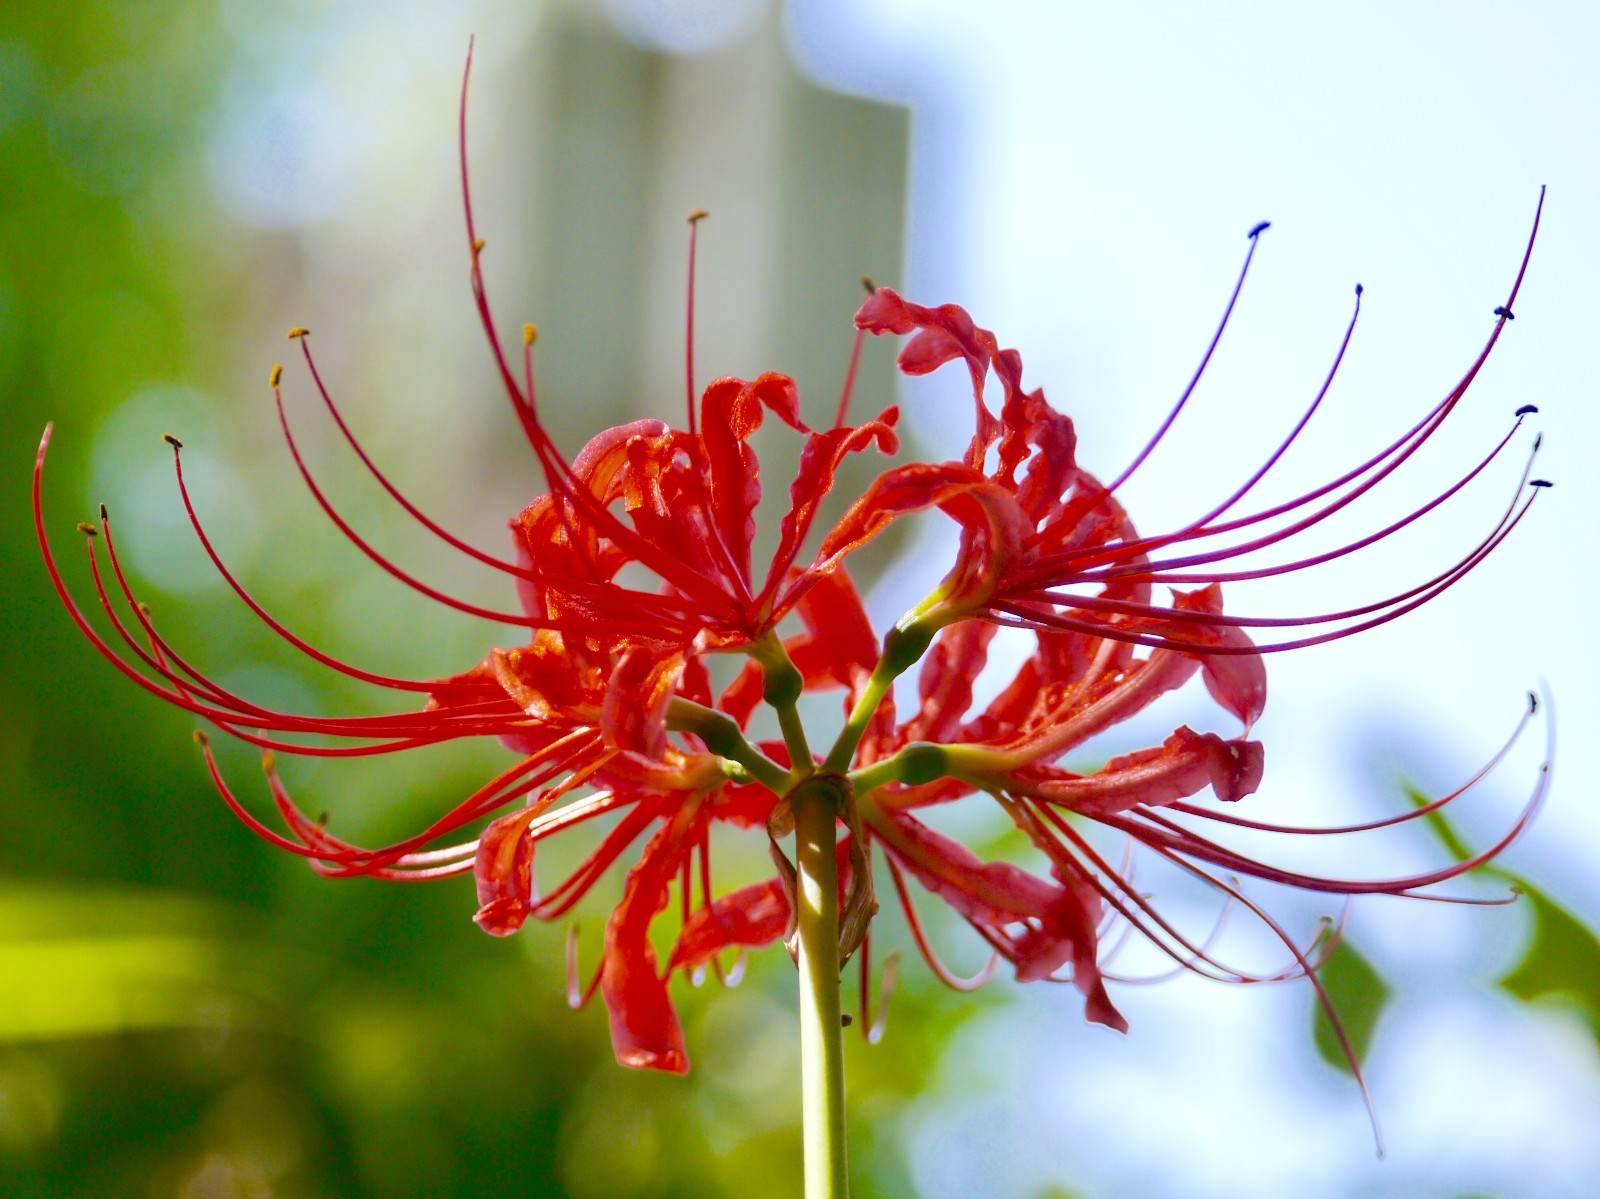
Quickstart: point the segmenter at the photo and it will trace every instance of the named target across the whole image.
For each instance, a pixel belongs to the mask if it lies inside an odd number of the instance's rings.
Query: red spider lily
[[[1289,574],[1334,561],[1387,538],[1429,514],[1472,482],[1504,448],[1534,406],[1519,408],[1512,427],[1478,464],[1433,499],[1358,540],[1331,550],[1264,566],[1240,560],[1288,542],[1349,506],[1403,466],[1457,408],[1510,319],[1531,255],[1540,217],[1537,211],[1522,262],[1485,345],[1457,384],[1401,436],[1336,477],[1294,498],[1244,515],[1232,515],[1307,427],[1331,387],[1354,331],[1361,295],[1328,374],[1308,408],[1269,457],[1221,502],[1175,530],[1152,536],[1136,536],[1116,495],[1174,424],[1197,386],[1229,321],[1265,223],[1250,231],[1251,248],[1214,338],[1175,406],[1130,466],[1106,485],[1077,465],[1071,420],[1053,410],[1040,392],[1023,390],[1021,358],[954,305],[929,308],[907,302],[887,287],[876,291],[856,314],[857,327],[875,333],[913,334],[898,357],[902,371],[919,376],[957,359],[968,367],[978,418],[962,470],[911,465],[884,473],[862,506],[892,507],[920,487],[938,487],[941,506],[961,524],[963,541],[955,566],[918,618],[927,630],[973,615],[1014,627],[1058,630],[1156,648],[1184,648],[1204,654],[1206,682],[1215,697],[1249,725],[1260,712],[1266,685],[1258,656],[1335,640],[1389,621],[1422,605],[1459,581],[1512,531],[1545,481],[1536,479],[1525,498],[1520,488],[1501,520],[1461,558],[1424,582],[1362,606],[1312,615],[1265,618],[1222,614],[1217,585]],[[1245,633],[1250,629],[1307,629],[1301,636],[1257,646]],[[992,370],[1005,397],[998,420],[984,406],[983,389]],[[1164,605],[1151,602],[1152,584],[1202,585]],[[987,474],[983,466],[992,452],[997,463]]]
[[[318,372],[304,329],[294,329],[315,391],[365,467],[407,514],[473,560],[512,578],[521,606],[500,611],[464,601],[405,572],[369,543],[330,502],[300,454],[273,369],[272,391],[290,453],[318,505],[372,562],[446,608],[519,628],[527,643],[489,651],[474,668],[442,680],[397,679],[343,662],[300,638],[253,599],[214,549],[185,486],[181,442],[169,436],[181,499],[205,552],[244,604],[291,646],[325,667],[370,684],[426,698],[417,712],[318,718],[268,709],[230,691],[173,648],[129,586],[106,513],[85,532],[91,581],[109,636],[75,602],[48,544],[41,499],[47,428],[32,480],[36,531],[53,586],[85,637],[136,684],[262,750],[267,789],[286,832],[268,827],[233,791],[201,734],[206,764],[223,799],[251,829],[331,876],[416,880],[474,873],[480,926],[497,936],[568,914],[637,841],[645,841],[608,919],[599,973],[584,987],[568,954],[574,1002],[601,993],[620,1062],[682,1073],[688,1059],[667,981],[793,931],[794,872],[780,849],[794,789],[817,777],[840,793],[841,952],[859,947],[866,980],[873,844],[879,846],[919,947],[946,982],[972,986],[1006,959],[1021,980],[1070,979],[1094,1021],[1126,1028],[1108,993],[1103,937],[1114,924],[1144,936],[1184,970],[1239,982],[1315,975],[1317,947],[1301,947],[1224,872],[1320,892],[1412,894],[1483,862],[1527,825],[1546,783],[1502,842],[1467,862],[1409,878],[1366,882],[1317,877],[1271,866],[1196,831],[1201,820],[1284,833],[1365,831],[1437,810],[1459,791],[1407,816],[1343,829],[1299,829],[1245,820],[1187,802],[1208,788],[1225,803],[1254,793],[1263,773],[1260,743],[1180,728],[1160,746],[1123,754],[1087,776],[1060,767],[1063,757],[1199,673],[1213,697],[1249,729],[1266,701],[1262,654],[1336,639],[1401,615],[1450,587],[1506,537],[1533,500],[1517,500],[1475,549],[1433,579],[1362,608],[1300,618],[1225,616],[1220,585],[1304,569],[1353,553],[1423,517],[1481,473],[1510,437],[1436,500],[1344,548],[1262,568],[1239,560],[1291,540],[1398,470],[1453,411],[1510,317],[1522,270],[1485,348],[1463,380],[1406,434],[1355,468],[1290,502],[1230,517],[1300,433],[1330,387],[1350,331],[1318,396],[1276,452],[1223,502],[1172,533],[1141,537],[1115,495],[1183,408],[1200,372],[1148,447],[1109,485],[1078,467],[1072,422],[1021,384],[1021,359],[957,307],[923,308],[879,288],[855,315],[858,332],[913,334],[899,361],[913,375],[961,358],[971,375],[977,424],[964,461],[887,468],[802,560],[819,507],[847,454],[897,449],[894,408],[859,426],[847,426],[848,380],[832,428],[811,429],[788,376],[714,380],[694,403],[692,216],[687,429],[648,419],[600,432],[569,462],[540,422],[528,325],[520,374],[506,360],[485,293],[466,171],[463,91],[462,178],[474,299],[505,391],[547,485],[511,522],[514,556],[505,560],[468,545],[421,512],[366,455]],[[499,739],[519,760],[414,835],[376,849],[349,843],[303,813],[276,773],[275,753],[356,757],[483,735]],[[1284,942],[1292,963],[1268,974],[1239,972],[1175,927],[1082,833],[1078,817],[1111,829],[1251,910]],[[944,582],[879,641],[843,562],[898,517],[933,506],[959,522],[963,540]],[[918,818],[919,809],[987,792],[1051,865],[1048,878],[978,856]],[[774,554],[759,581],[751,563],[761,468],[748,440],[769,412],[805,438]],[[959,980],[935,958],[913,905],[907,875],[946,901],[995,952],[979,979]],[[768,831],[778,875],[719,897],[711,884],[709,836],[714,821]],[[615,821],[573,873],[546,892],[534,872],[540,841],[604,816]],[[1031,630],[1036,646],[1005,689],[979,709],[974,691],[997,626]],[[844,688],[846,728],[825,756],[811,752],[794,705],[800,690]],[[663,968],[649,932],[677,888],[682,928]],[[713,696],[706,656],[735,649],[752,659],[720,696]],[[774,707],[784,739],[751,746],[742,733],[759,701]],[[919,709],[897,721],[891,683],[920,659]],[[1258,647],[1247,628],[1333,627]],[[1005,396],[997,416],[982,399],[992,370]],[[620,581],[638,567],[659,580],[653,591]],[[1156,604],[1155,583],[1197,585]],[[780,639],[777,626],[792,612],[803,631]]]
[[[881,288],[861,307],[856,323],[868,331],[914,334],[899,357],[902,370],[918,375],[959,357],[969,365],[977,425],[964,462],[896,467],[884,473],[835,532],[846,538],[906,511],[937,505],[959,522],[963,536],[954,566],[928,600],[905,616],[882,648],[845,573],[817,583],[796,609],[807,629],[784,644],[811,687],[844,687],[847,712],[864,713],[851,746],[858,831],[880,845],[918,946],[938,975],[953,986],[976,985],[1007,959],[1020,979],[1061,978],[1082,990],[1091,1020],[1126,1029],[1106,991],[1098,947],[1111,924],[1142,935],[1183,970],[1238,983],[1310,976],[1333,941],[1301,947],[1230,875],[1345,896],[1379,893],[1437,899],[1421,890],[1458,876],[1498,853],[1528,825],[1547,788],[1545,770],[1521,816],[1495,845],[1463,862],[1402,878],[1369,881],[1322,877],[1279,867],[1221,844],[1195,826],[1206,821],[1293,836],[1367,832],[1418,819],[1454,800],[1488,771],[1419,810],[1362,825],[1310,828],[1253,821],[1187,802],[1207,789],[1227,804],[1251,795],[1262,781],[1261,743],[1179,728],[1162,745],[1121,755],[1087,776],[1060,768],[1060,759],[1199,673],[1216,701],[1250,728],[1265,703],[1264,654],[1336,639],[1400,616],[1455,583],[1507,536],[1546,483],[1534,479],[1485,538],[1449,569],[1421,585],[1359,609],[1308,617],[1254,619],[1222,615],[1221,584],[1310,568],[1372,544],[1429,513],[1482,472],[1509,440],[1509,433],[1464,477],[1421,508],[1348,546],[1275,566],[1217,571],[1201,569],[1277,545],[1340,510],[1402,465],[1458,404],[1508,319],[1527,264],[1527,254],[1488,342],[1461,382],[1404,436],[1346,474],[1286,504],[1223,521],[1296,439],[1332,384],[1338,359],[1309,409],[1270,459],[1220,505],[1171,534],[1141,538],[1114,494],[1165,432],[1199,379],[1131,467],[1108,486],[1077,466],[1072,422],[1021,384],[1021,360],[954,305],[925,309]],[[1283,942],[1291,962],[1264,974],[1231,967],[1174,925],[1086,836],[1073,816],[1099,823],[1251,911]],[[979,857],[914,814],[978,791],[988,792],[1051,866],[1049,879]],[[989,967],[973,980],[958,979],[934,956],[905,885],[908,873],[950,905],[994,950]],[[976,708],[973,693],[998,625],[1030,629],[1036,648],[992,701]],[[896,724],[892,694],[882,684],[923,651],[917,712]],[[1157,559],[1170,546],[1266,525],[1269,530],[1209,552]],[[771,939],[783,924],[776,882],[746,890]],[[761,671],[753,664],[723,700],[742,720],[754,706]],[[1263,646],[1253,644],[1246,628],[1333,625],[1335,629]],[[1152,583],[1203,583],[1159,606],[1151,602]],[[983,403],[984,382],[992,369],[1005,396],[998,419]],[[1098,584],[1089,596],[1059,588]]]
[[[1126,1031],[1126,1023],[1109,999],[1096,949],[1116,922],[1141,935],[1182,969],[1225,982],[1266,982],[1309,976],[1316,984],[1314,946],[1301,947],[1230,875],[1345,896],[1377,893],[1408,896],[1464,873],[1499,853],[1529,824],[1545,792],[1549,773],[1543,772],[1524,811],[1496,844],[1467,860],[1416,875],[1388,880],[1348,880],[1290,871],[1219,843],[1195,827],[1203,821],[1289,835],[1349,834],[1378,830],[1424,817],[1458,798],[1503,758],[1511,743],[1462,787],[1401,816],[1338,828],[1295,827],[1256,821],[1186,801],[1207,789],[1228,806],[1255,792],[1262,778],[1263,752],[1260,742],[1178,728],[1162,745],[1121,755],[1085,775],[1053,765],[1091,736],[1132,715],[1203,669],[1193,649],[1162,648],[1130,660],[1125,642],[1101,641],[1102,654],[1082,655],[1081,633],[1039,629],[1034,651],[992,701],[975,707],[972,693],[996,628],[969,619],[943,628],[922,663],[916,711],[897,724],[891,697],[880,706],[860,745],[854,792],[862,826],[881,848],[916,943],[939,978],[962,988],[985,980],[1001,958],[1012,963],[1019,979],[1072,981],[1085,995],[1089,1019]],[[1136,885],[1127,862],[1116,865],[1095,847],[1077,817],[1102,825],[1207,884],[1263,921],[1287,948],[1290,966],[1263,974],[1229,966],[1167,919]],[[789,644],[796,662],[817,654],[815,684],[850,686],[849,706],[860,697],[880,660],[860,600],[844,578],[817,587],[800,608],[809,629]],[[1041,878],[1006,862],[987,862],[918,818],[915,813],[978,792],[987,792],[1049,862],[1050,878]],[[975,979],[958,979],[934,955],[906,885],[907,874],[951,906],[994,951],[990,965]],[[1537,707],[1531,702],[1513,742]]]

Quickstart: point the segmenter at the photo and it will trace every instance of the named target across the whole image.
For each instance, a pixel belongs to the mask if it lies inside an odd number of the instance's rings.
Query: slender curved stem
[[[790,796],[795,818],[798,877],[796,891],[800,1004],[805,1199],[848,1199],[838,928],[837,820],[842,798],[836,785],[820,777],[803,781]]]

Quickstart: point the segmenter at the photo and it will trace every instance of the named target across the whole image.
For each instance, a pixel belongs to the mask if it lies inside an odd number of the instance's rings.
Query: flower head
[[[52,582],[85,637],[136,684],[259,749],[278,828],[257,816],[222,774],[205,735],[198,735],[218,793],[251,829],[330,876],[417,880],[474,874],[480,927],[498,936],[565,915],[631,853],[594,982],[583,985],[568,954],[572,997],[603,996],[620,1062],[682,1072],[688,1059],[668,980],[793,931],[795,875],[781,846],[798,790],[814,783],[838,794],[841,950],[868,956],[877,851],[919,944],[941,978],[966,986],[936,959],[916,912],[909,881],[945,901],[992,949],[1023,980],[1068,979],[1083,993],[1089,1018],[1120,1029],[1103,942],[1114,927],[1142,935],[1186,970],[1233,981],[1314,975],[1316,948],[1298,945],[1234,876],[1341,894],[1407,894],[1457,875],[1501,849],[1529,820],[1545,783],[1502,841],[1471,860],[1400,880],[1322,878],[1273,866],[1200,831],[1209,823],[1283,833],[1376,830],[1420,813],[1338,830],[1306,830],[1238,817],[1227,809],[1261,785],[1264,748],[1248,735],[1267,697],[1262,655],[1345,636],[1410,611],[1458,581],[1507,536],[1536,496],[1539,481],[1475,547],[1439,575],[1361,607],[1301,617],[1244,617],[1223,612],[1222,586],[1315,567],[1351,554],[1426,515],[1479,474],[1512,434],[1435,500],[1336,550],[1258,566],[1253,555],[1288,544],[1399,469],[1455,409],[1511,314],[1515,285],[1483,350],[1463,379],[1398,440],[1296,500],[1238,513],[1326,395],[1335,371],[1276,452],[1221,503],[1172,531],[1139,534],[1117,494],[1185,405],[1194,383],[1136,461],[1108,484],[1079,465],[1072,421],[1023,385],[1021,358],[954,304],[930,309],[875,288],[855,316],[860,333],[909,335],[899,363],[911,375],[962,362],[974,392],[975,430],[962,461],[891,465],[817,538],[816,515],[847,455],[897,451],[895,408],[859,425],[845,424],[849,386],[830,427],[812,428],[790,377],[718,378],[694,396],[692,352],[685,428],[648,418],[597,433],[569,462],[543,428],[533,383],[533,326],[525,328],[520,372],[508,360],[489,307],[463,169],[473,294],[505,392],[546,485],[511,521],[512,555],[502,558],[467,544],[422,513],[367,457],[322,380],[305,329],[293,330],[313,389],[372,475],[422,526],[511,583],[517,606],[485,609],[407,573],[369,543],[328,499],[299,452],[273,368],[272,389],[289,451],[318,505],[373,563],[449,609],[520,631],[447,679],[398,679],[343,662],[296,635],[252,598],[213,547],[184,483],[182,443],[169,437],[181,498],[203,548],[242,602],[292,647],[328,669],[413,699],[394,714],[329,718],[272,710],[233,692],[181,654],[131,592],[104,508],[98,525],[82,525],[100,623],[76,603],[52,553],[40,501],[47,429],[33,476],[36,528]],[[306,815],[275,771],[277,753],[355,758],[478,736],[498,739],[517,760],[413,835],[381,847],[357,846]],[[1097,824],[1243,904],[1284,941],[1291,965],[1262,975],[1236,971],[1172,923],[1085,831]],[[879,637],[845,560],[901,516],[937,507],[961,530],[956,558],[928,598]],[[1243,728],[1232,736],[1179,727],[1158,746],[1130,750],[1085,773],[1061,765],[1070,754],[1195,677]],[[979,856],[923,819],[926,809],[973,795],[989,795],[1048,865],[1047,875]],[[764,573],[752,562],[761,468],[749,438],[770,415],[801,438],[790,500]],[[772,878],[718,896],[711,880],[709,832],[717,821],[766,833],[778,868]],[[609,828],[570,876],[544,890],[534,869],[540,842],[604,816]],[[811,749],[795,703],[804,689],[843,689],[845,728],[825,753]],[[1034,647],[990,701],[975,701],[997,628],[1027,629]],[[677,892],[679,933],[663,966],[649,932]],[[729,685],[714,694],[708,655],[733,651],[749,659]],[[915,711],[896,713],[893,680],[920,662]],[[765,701],[783,738],[751,744],[748,721]],[[984,404],[989,374],[1001,385],[998,414]],[[1288,636],[1257,645],[1251,631],[1284,629]],[[1190,802],[1209,789],[1222,809]]]

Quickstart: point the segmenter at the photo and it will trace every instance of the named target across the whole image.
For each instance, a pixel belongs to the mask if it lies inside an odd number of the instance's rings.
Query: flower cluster
[[[339,660],[305,641],[254,601],[216,552],[184,487],[182,443],[170,437],[181,497],[204,549],[243,602],[293,648],[331,670],[416,699],[396,714],[325,718],[271,710],[231,691],[182,655],[131,592],[106,515],[83,526],[100,623],[74,601],[50,548],[39,500],[48,429],[34,470],[34,516],[51,581],[85,637],[137,685],[259,749],[278,827],[253,813],[220,771],[205,734],[197,734],[220,796],[251,829],[330,876],[418,880],[473,874],[480,926],[497,936],[568,913],[621,860],[631,860],[605,932],[597,986],[621,1063],[684,1072],[689,1059],[667,987],[672,975],[714,966],[725,951],[768,945],[794,931],[795,877],[781,846],[797,787],[824,779],[837,797],[841,953],[867,945],[882,868],[932,969],[953,986],[973,985],[1006,961],[1020,980],[1070,979],[1094,1022],[1127,1028],[1108,991],[1107,936],[1138,933],[1185,970],[1229,981],[1314,975],[1319,945],[1301,946],[1243,891],[1242,877],[1341,895],[1407,894],[1457,875],[1499,851],[1530,819],[1544,785],[1502,840],[1472,858],[1411,877],[1372,881],[1317,877],[1277,867],[1213,839],[1209,825],[1289,833],[1375,830],[1438,808],[1459,791],[1407,815],[1341,830],[1285,828],[1231,814],[1262,781],[1263,747],[1248,736],[1266,701],[1265,654],[1340,638],[1409,612],[1461,579],[1510,533],[1544,484],[1526,476],[1500,522],[1445,571],[1367,604],[1335,612],[1254,618],[1224,611],[1222,586],[1314,568],[1357,551],[1420,519],[1476,477],[1510,440],[1529,408],[1481,461],[1436,498],[1343,547],[1261,566],[1260,552],[1287,545],[1391,476],[1452,414],[1510,318],[1521,272],[1481,352],[1461,380],[1398,439],[1294,499],[1246,511],[1251,492],[1299,435],[1331,386],[1355,319],[1316,398],[1275,452],[1220,503],[1164,533],[1140,534],[1118,496],[1187,400],[1192,384],[1135,463],[1106,483],[1079,465],[1073,422],[1023,382],[1021,358],[957,306],[920,307],[887,288],[873,289],[854,317],[858,335],[907,336],[898,364],[908,375],[964,366],[972,389],[975,429],[961,461],[888,464],[828,529],[816,528],[819,509],[849,456],[897,453],[897,409],[848,425],[848,389],[830,426],[809,425],[792,378],[716,379],[691,400],[683,429],[652,418],[601,431],[569,462],[545,432],[533,383],[531,325],[519,365],[504,350],[485,296],[468,196],[472,290],[506,393],[547,485],[511,522],[512,555],[491,556],[450,534],[416,508],[365,455],[317,371],[305,330],[293,330],[316,394],[382,487],[428,530],[514,584],[517,607],[491,611],[410,576],[362,538],[329,501],[302,459],[272,375],[284,436],[313,497],[365,556],[447,608],[521,631],[452,678],[415,680],[380,675]],[[413,836],[376,848],[350,843],[304,813],[276,773],[274,754],[361,756],[480,736],[499,739],[516,760]],[[1289,967],[1269,975],[1243,975],[1177,927],[1089,835],[1096,824],[1200,880],[1259,917],[1286,945]],[[848,557],[905,515],[935,508],[960,529],[955,559],[920,603],[880,636],[851,577]],[[1176,730],[1159,745],[1128,751],[1083,774],[1062,765],[1089,741],[1197,676],[1237,731]],[[927,822],[924,810],[971,796],[989,797],[1049,865],[1046,875],[982,857]],[[750,437],[769,415],[795,433],[799,457],[771,559],[759,577],[751,560],[763,480]],[[978,979],[958,979],[934,955],[914,905],[912,883],[946,903],[993,951]],[[773,877],[720,895],[711,884],[709,835],[719,821],[772,838]],[[539,843],[605,816],[607,830],[573,873],[547,890],[534,872]],[[844,729],[825,751],[810,746],[796,706],[802,692],[833,688],[844,693]],[[1027,630],[1033,648],[988,701],[974,699],[997,629]],[[668,961],[657,960],[650,928],[676,895],[682,916]],[[744,654],[744,668],[718,693],[710,655]],[[916,666],[916,708],[896,711],[894,681]],[[761,704],[770,705],[781,740],[746,736]]]

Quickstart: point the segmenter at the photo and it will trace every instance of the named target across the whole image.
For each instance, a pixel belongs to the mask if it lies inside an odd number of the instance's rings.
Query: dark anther
[[[1553,482],[1543,479],[1534,479],[1530,481],[1529,486],[1535,488],[1549,488],[1553,487]]]
[[[321,828],[326,828],[330,819],[330,813],[325,810],[320,812],[316,820],[316,824]]]
[[[1514,415],[1520,417],[1539,412],[1537,405],[1527,404],[1520,407],[1515,411]]]
[[[842,1013],[840,1018],[841,1028],[849,1028],[853,1023],[853,1016],[849,1013]]]
[[[874,280],[868,275],[862,275],[860,281],[867,294],[873,294],[877,291],[877,286]]]
[[[1247,235],[1248,239],[1253,239],[1270,227],[1270,221],[1262,221],[1257,224],[1251,229]]]
[[[176,450],[181,449],[183,444],[181,440],[169,433],[162,433],[162,439]]]
[[[1538,707],[1538,699],[1537,694],[1531,691],[1528,693],[1529,709],[1530,714],[1537,713]]]
[[[203,747],[209,746],[209,736],[204,730],[198,729],[194,729],[192,736],[196,743]]]
[[[1355,286],[1355,294],[1358,298],[1363,294],[1364,290],[1363,286],[1359,282]]]
[[[105,503],[100,503],[98,509],[99,513],[99,517],[102,523],[106,522],[108,519],[108,511]]]
[[[87,536],[92,537],[98,536],[98,529],[92,524],[88,522],[78,522],[76,526],[79,532]]]
[[[1498,317],[1502,317],[1507,320],[1514,320],[1514,314],[1508,307],[1502,306],[1497,306],[1494,310],[1494,314]]]
[[[1542,446],[1542,432],[1537,434],[1533,446],[1533,450],[1536,454]]]

